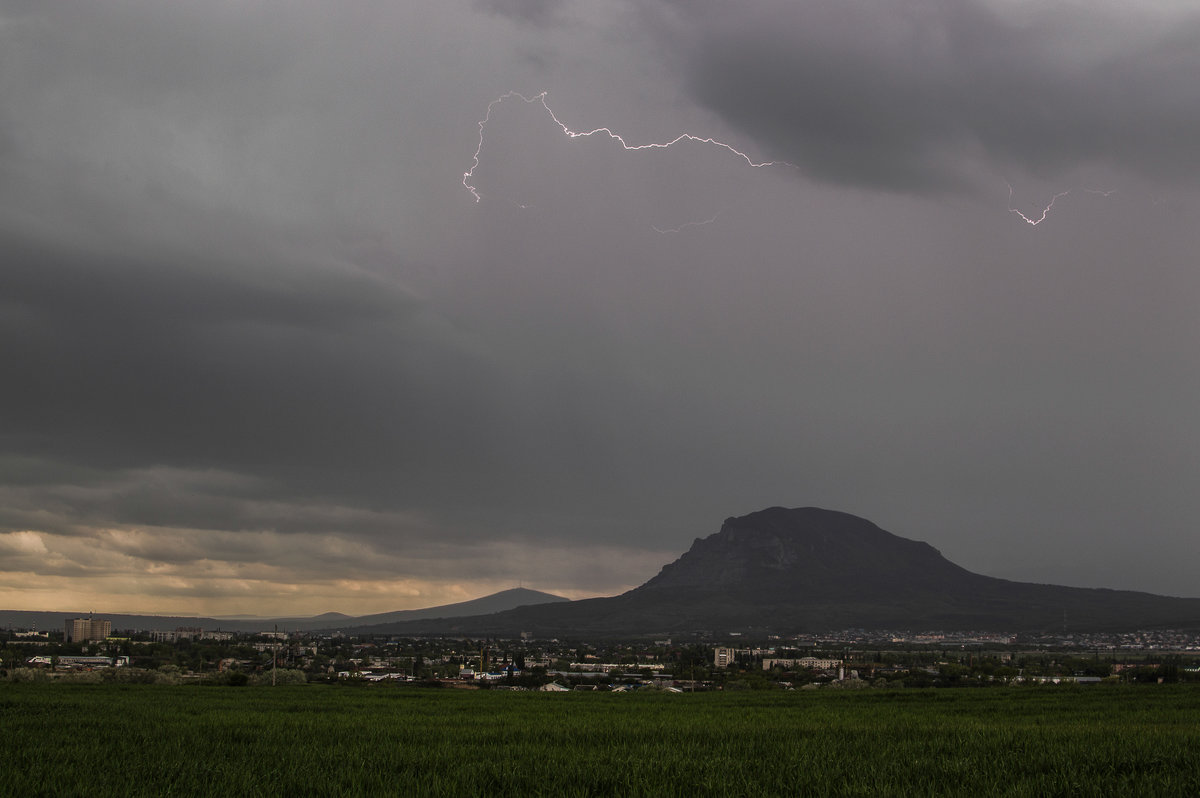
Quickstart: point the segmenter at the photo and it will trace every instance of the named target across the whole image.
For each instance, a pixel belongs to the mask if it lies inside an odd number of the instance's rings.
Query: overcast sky
[[[711,0],[483,0],[213,3],[208,0],[0,1],[0,607],[17,609],[270,614],[361,613],[436,605],[520,585],[574,597],[615,594],[643,582],[730,516],[778,505],[840,509],[932,546],[967,569],[1012,579],[1199,596],[1200,546],[1200,8],[1193,3]],[[630,151],[606,134],[569,138],[554,119],[576,132],[606,127],[631,146],[672,141],[683,132],[730,146],[694,142]]]

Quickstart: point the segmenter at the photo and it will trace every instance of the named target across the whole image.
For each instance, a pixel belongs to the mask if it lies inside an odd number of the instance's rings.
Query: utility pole
[[[278,636],[277,638],[278,627],[275,623],[274,628],[276,637],[273,646],[272,687],[276,686],[276,676],[278,656]]]

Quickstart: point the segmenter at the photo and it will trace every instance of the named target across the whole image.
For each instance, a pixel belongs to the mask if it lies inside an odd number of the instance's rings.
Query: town
[[[1013,684],[1200,681],[1200,633],[1172,630],[1143,631],[1120,634],[1016,634],[847,630],[835,633],[755,640],[710,632],[646,641],[597,641],[423,638],[266,630],[250,634],[183,626],[170,631],[113,630],[111,622],[102,618],[72,618],[60,630],[0,629],[0,677],[7,679],[229,685],[325,682],[359,684],[383,683],[482,689],[706,691],[710,690],[984,686]]]

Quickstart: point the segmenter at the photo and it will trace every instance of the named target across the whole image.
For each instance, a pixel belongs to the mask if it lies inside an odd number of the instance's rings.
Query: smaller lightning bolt
[[[1019,217],[1029,225],[1036,226],[1045,221],[1057,201],[1077,190],[1087,193],[1108,197],[1115,193],[1115,190],[1101,190],[1085,188],[1079,189],[1068,189],[1053,195],[1050,201],[1042,210],[1039,216],[1035,218],[1028,216],[1011,204],[1014,192],[1012,185],[1006,183],[1009,191],[1009,211]]]
[[[722,212],[719,212],[710,218],[699,221],[690,221],[673,228],[661,228],[652,225],[651,227],[656,233],[665,234],[678,233],[687,228],[712,224],[718,219]]]
[[[568,138],[584,138],[603,133],[618,143],[626,152],[650,149],[665,149],[685,141],[710,145],[724,149],[742,159],[750,166],[757,168],[773,166],[784,166],[796,168],[795,164],[784,161],[770,161],[756,162],[747,154],[726,143],[713,138],[684,133],[667,142],[640,144],[630,144],[621,135],[606,127],[585,131],[574,130],[561,121],[546,102],[548,92],[544,91],[530,97],[514,91],[510,91],[489,103],[484,118],[478,123],[479,131],[478,144],[473,156],[472,165],[463,175],[462,183],[478,203],[483,198],[472,182],[475,170],[479,167],[484,141],[484,130],[489,121],[494,107],[505,100],[515,97],[529,104],[539,103],[554,122]]]

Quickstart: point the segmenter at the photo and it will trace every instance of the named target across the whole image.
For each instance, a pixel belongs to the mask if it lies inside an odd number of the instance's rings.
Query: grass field
[[[549,795],[756,795],[941,795],[1200,796],[1200,689],[1178,686],[765,693],[651,694],[572,693],[566,694],[322,686],[263,688],[0,684],[0,795],[86,796]]]

